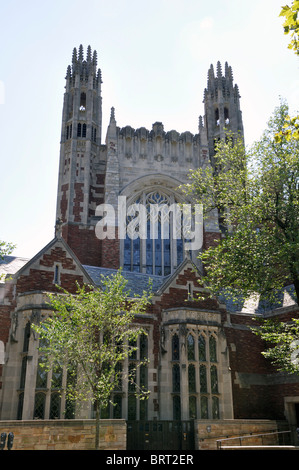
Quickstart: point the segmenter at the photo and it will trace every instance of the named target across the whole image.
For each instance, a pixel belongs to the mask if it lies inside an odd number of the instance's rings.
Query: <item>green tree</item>
[[[205,270],[205,280],[214,294],[225,292],[235,298],[240,296],[247,297],[253,294],[259,294],[264,297],[270,298],[287,283],[294,285],[298,299],[299,296],[299,141],[293,138],[277,141],[275,136],[282,128],[288,115],[288,105],[283,102],[275,111],[262,138],[247,151],[240,137],[228,134],[226,141],[220,141],[217,147],[214,165],[190,173],[190,183],[184,187],[185,192],[203,204],[204,217],[208,217],[215,208],[220,215],[220,224],[223,233],[219,242],[200,254]]]
[[[10,255],[14,249],[15,247],[16,246],[11,243],[3,241],[0,240],[0,264],[4,257],[5,256]],[[4,274],[0,274],[0,281],[2,281],[3,280],[5,276]]]
[[[140,296],[131,297],[127,287],[127,282],[119,271],[117,274],[102,279],[101,288],[97,289],[91,286],[78,287],[76,296],[65,291],[61,294],[49,294],[52,314],[32,327],[40,336],[40,351],[44,359],[44,364],[47,370],[62,366],[66,368],[69,376],[74,378],[67,384],[66,394],[67,398],[79,403],[87,400],[95,405],[96,415],[96,431],[95,448],[99,449],[100,411],[108,406],[111,400],[111,396],[120,380],[124,379],[125,373],[121,367],[124,360],[136,351],[135,341],[138,336],[146,333],[134,321],[137,315],[144,313],[151,297],[145,292]],[[142,398],[147,399],[148,391],[140,389],[135,392]],[[125,377],[130,381],[134,380],[134,370],[130,367],[130,373]],[[139,365],[144,362],[140,360]]]
[[[262,355],[270,360],[273,365],[277,367],[278,370],[294,374],[299,374],[299,319],[293,319],[289,322],[280,322],[276,319],[264,320],[258,319],[259,324],[256,328],[252,328],[253,332],[268,344],[268,346],[266,350],[262,352]]]
[[[291,36],[291,40],[288,46],[288,48],[294,51],[296,55],[299,55],[299,0],[294,0],[290,8],[288,5],[281,8],[280,16],[284,17],[284,24],[283,22],[284,33]],[[277,134],[276,139],[279,140],[283,135],[288,139],[294,138],[299,140],[299,115],[293,117],[287,116],[286,121],[284,125],[282,130]]]
[[[0,260],[3,259],[4,256],[11,254],[11,253],[15,247],[16,246],[8,242],[2,241],[0,239]]]
[[[289,8],[289,5],[283,6],[279,16],[284,16],[284,24],[283,22],[284,33],[291,36],[291,40],[288,47],[295,52],[295,54],[299,55],[299,19],[298,15],[299,11],[299,0],[294,0]]]

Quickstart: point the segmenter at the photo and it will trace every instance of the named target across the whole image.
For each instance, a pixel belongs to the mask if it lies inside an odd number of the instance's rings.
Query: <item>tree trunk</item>
[[[98,400],[96,400],[96,428],[95,445],[95,449],[98,450],[99,450],[100,444],[100,401]]]

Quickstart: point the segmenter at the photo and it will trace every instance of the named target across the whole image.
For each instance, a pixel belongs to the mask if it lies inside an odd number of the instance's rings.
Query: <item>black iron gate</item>
[[[127,450],[194,450],[194,421],[127,421]]]

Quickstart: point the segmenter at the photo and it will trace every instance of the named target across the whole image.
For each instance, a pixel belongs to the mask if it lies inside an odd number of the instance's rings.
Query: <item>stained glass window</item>
[[[215,396],[213,396],[212,399],[212,415],[213,419],[219,419],[219,398]]]
[[[62,386],[62,375],[63,371],[61,366],[60,365],[56,365],[53,369],[52,371],[52,375],[51,388],[61,388]]]
[[[46,370],[42,367],[44,361],[42,357],[39,360],[37,371],[36,384],[36,388],[46,388],[47,384],[47,374]]]
[[[216,341],[215,337],[211,335],[209,339],[209,343],[210,361],[212,362],[216,362],[217,360],[216,342]]]
[[[30,337],[30,331],[31,329],[30,324],[28,321],[27,323],[24,330],[24,337],[23,348],[23,352],[28,352],[29,343]]]
[[[142,334],[140,337],[139,349],[140,351],[140,359],[141,361],[147,358],[148,354],[148,339],[146,334]]]
[[[148,418],[148,400],[144,399],[145,400],[140,400],[140,416],[140,420],[147,420]]]
[[[179,338],[177,334],[174,334],[172,338],[172,360],[179,360],[180,358],[179,342]]]
[[[218,382],[217,371],[217,367],[214,365],[212,365],[210,370],[211,376],[211,387],[212,393],[217,393],[218,391]]]
[[[181,401],[180,396],[177,395],[173,397],[173,419],[176,420],[180,420],[181,418]]]
[[[206,342],[204,336],[200,335],[198,339],[198,349],[199,361],[206,361]]]
[[[122,399],[121,395],[115,395],[114,398],[113,415],[113,419],[121,419],[122,415]]]
[[[140,369],[140,386],[141,390],[147,390],[148,382],[148,369],[146,365],[141,365],[139,369]]]
[[[132,364],[129,364],[129,375],[128,380],[129,378],[128,387],[128,391],[130,392],[134,392],[136,389],[136,366],[133,362]]]
[[[101,419],[109,419],[110,415],[110,409],[109,402],[106,406],[102,406],[100,410],[100,415]]]
[[[27,369],[27,356],[24,356],[22,360],[21,370],[20,383],[20,387],[21,389],[25,388],[26,371]]]
[[[177,202],[174,197],[160,191],[153,191],[148,193],[144,192],[133,202],[129,205],[142,204],[146,209],[147,218],[146,235],[146,240],[143,244],[139,237],[141,230],[137,221],[133,228],[131,222],[138,217],[137,211],[134,216],[128,215],[126,220],[127,226],[136,232],[137,238],[133,239],[134,232],[127,233],[124,241],[124,245],[123,265],[125,270],[141,272],[142,268],[142,259],[145,259],[146,266],[144,269],[146,273],[165,276],[170,274],[176,266],[180,264],[184,258],[184,242],[181,236],[182,232],[182,216],[179,212],[178,220],[180,224],[176,227],[173,222],[175,216],[172,210],[168,209]]]
[[[196,392],[196,381],[195,372],[195,368],[194,364],[190,364],[188,367],[188,379],[189,393]]]
[[[65,404],[65,419],[74,419],[75,417],[75,401],[70,399],[67,396]]]
[[[180,392],[180,368],[179,364],[174,364],[172,370],[173,388],[173,392]]]
[[[194,338],[192,334],[189,334],[187,338],[187,342],[188,360],[195,360],[195,343]]]
[[[75,364],[72,364],[68,366],[67,373],[67,386],[70,387],[74,387],[76,386],[77,378],[77,368]]]
[[[120,362],[118,362],[115,367],[115,373],[116,381],[114,390],[117,391],[121,391],[122,389],[122,369],[123,371],[122,363]]]
[[[24,392],[23,392],[19,394],[18,405],[17,418],[18,420],[22,420],[23,405],[24,401]]]
[[[60,394],[56,392],[52,393],[51,394],[50,409],[50,413],[49,418],[52,419],[56,419],[60,418],[60,413],[61,401]]]
[[[200,389],[201,393],[206,393],[207,391],[207,381],[206,366],[204,365],[200,365]]]
[[[133,339],[129,341],[129,345],[131,349],[129,353],[129,359],[132,360],[136,360],[137,358],[137,340],[135,339]]]
[[[45,410],[45,401],[46,397],[45,393],[42,393],[40,392],[35,394],[34,417],[33,415],[34,420],[35,419],[43,419],[45,418],[44,414]]]
[[[201,415],[201,419],[208,419],[208,397],[206,396],[201,396],[200,403]]]
[[[136,397],[133,395],[129,395],[128,400],[128,420],[136,420],[137,416],[137,404]]]
[[[189,419],[196,419],[197,417],[197,408],[196,397],[194,396],[189,396]]]
[[[188,396],[189,415],[190,419],[194,419],[198,417],[202,419],[219,419],[219,410],[220,396],[214,396],[219,393],[218,388],[218,382],[217,353],[217,342],[216,331],[205,328],[200,328],[197,334],[194,327],[190,328],[187,325],[186,346],[186,352],[183,356],[188,360],[187,367]],[[180,369],[179,363],[172,365],[173,393],[179,393],[180,391],[178,384],[181,379],[179,375]],[[174,352],[179,351],[179,338],[177,334],[172,337],[172,359],[176,361],[180,361],[180,356]]]

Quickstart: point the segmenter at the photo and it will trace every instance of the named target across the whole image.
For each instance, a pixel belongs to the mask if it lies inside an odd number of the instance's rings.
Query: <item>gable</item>
[[[202,277],[198,269],[190,260],[186,259],[168,279],[166,280],[157,293],[155,304],[160,308],[165,309],[177,307],[190,307],[198,309],[207,309],[218,310],[222,308],[217,299],[210,297],[209,291],[204,284],[202,280]]]
[[[71,292],[75,293],[76,289],[76,282],[80,285],[84,283],[90,284],[91,280],[78,260],[64,240],[56,238],[50,243],[16,273],[15,278],[18,293],[22,293],[36,291],[47,291],[54,292],[58,290],[57,285]]]

